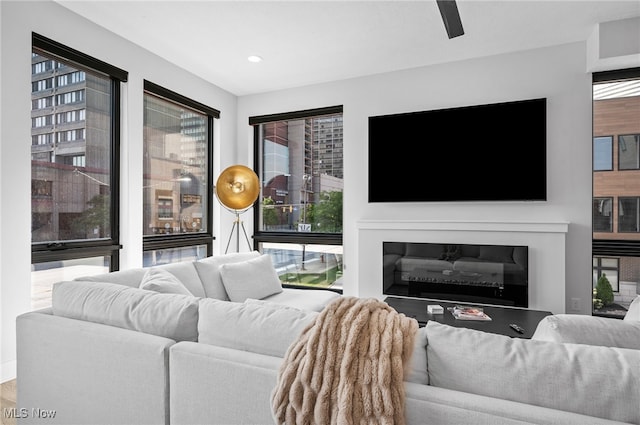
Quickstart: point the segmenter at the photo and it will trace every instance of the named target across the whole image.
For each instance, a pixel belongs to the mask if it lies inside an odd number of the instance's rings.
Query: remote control
[[[510,327],[517,332],[521,334],[525,333],[524,332],[524,329],[518,325],[516,324],[510,324],[509,327]]]

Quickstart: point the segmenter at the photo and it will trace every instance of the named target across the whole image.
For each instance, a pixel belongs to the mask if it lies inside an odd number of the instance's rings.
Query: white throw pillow
[[[534,340],[581,344],[634,349],[640,349],[640,321],[623,321],[618,319],[572,314],[549,315],[540,321],[532,338]]]
[[[636,321],[640,322],[640,295],[638,295],[632,302],[630,305],[628,310],[623,320],[626,321]]]
[[[139,287],[141,289],[149,290],[161,293],[172,294],[193,295],[176,276],[165,270],[156,268],[149,268],[143,277]]]
[[[224,264],[246,261],[261,256],[257,250],[250,252],[233,253],[209,257],[193,262],[201,281],[205,293],[205,297],[223,300],[229,300],[229,297],[222,282],[220,274],[220,266]]]
[[[274,294],[282,292],[282,285],[268,253],[257,258],[242,262],[225,264],[220,266],[220,273],[224,287],[231,301],[236,302],[244,302],[247,298],[261,299]]]

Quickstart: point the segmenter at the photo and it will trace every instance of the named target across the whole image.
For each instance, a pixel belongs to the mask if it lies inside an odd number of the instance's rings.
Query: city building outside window
[[[623,318],[630,303],[640,291],[640,151],[639,146],[640,118],[640,68],[598,73],[593,74],[593,235],[592,251],[593,259],[593,315]],[[613,295],[611,301],[603,289],[603,285],[609,287]]]
[[[218,111],[145,80],[144,105],[144,128],[143,145],[144,153],[143,178],[143,266],[149,266],[197,259],[212,255],[212,171],[213,133],[214,119],[220,117]]]
[[[31,153],[31,184],[32,298],[32,309],[50,306],[52,285],[56,282],[82,276],[117,270],[120,245],[118,241],[118,191],[119,182],[117,158],[119,157],[119,107],[120,83],[127,81],[127,72],[37,34],[32,35]],[[69,85],[70,74],[75,84]],[[76,104],[69,104],[72,98]]]
[[[342,257],[344,152],[342,106],[249,118],[254,128],[254,144],[257,155],[256,170],[261,182],[261,192],[254,213],[254,242],[259,252],[270,254],[283,285],[322,287],[341,290],[343,267]]]

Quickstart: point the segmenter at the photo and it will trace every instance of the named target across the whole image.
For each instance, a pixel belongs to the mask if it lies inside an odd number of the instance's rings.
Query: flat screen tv
[[[391,202],[507,201],[545,201],[547,197],[546,156],[546,98],[508,102],[369,117],[368,174],[368,199],[370,203]]]

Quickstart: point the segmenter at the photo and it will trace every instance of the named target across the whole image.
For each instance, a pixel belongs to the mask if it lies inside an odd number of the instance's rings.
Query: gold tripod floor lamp
[[[235,218],[228,242],[225,251],[226,254],[235,231],[237,251],[239,252],[240,248],[240,229],[241,227],[250,250],[253,249],[248,237],[243,223],[240,219],[240,214],[248,210],[254,203],[257,199],[260,191],[259,183],[259,179],[255,172],[246,166],[240,165],[234,165],[225,169],[220,175],[217,180],[215,188],[215,192],[218,199],[223,206],[235,214]]]

